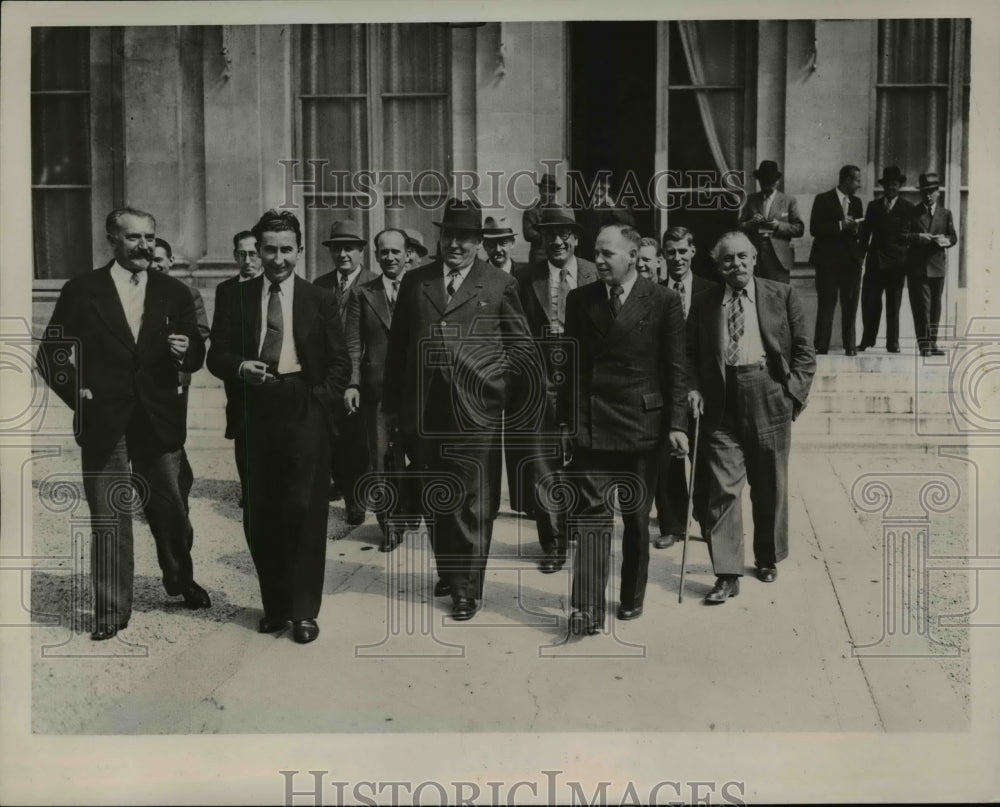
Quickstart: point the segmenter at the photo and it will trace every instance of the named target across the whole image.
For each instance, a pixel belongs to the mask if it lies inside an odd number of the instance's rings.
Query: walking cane
[[[678,602],[682,604],[686,564],[686,560],[691,521],[693,512],[693,499],[700,427],[700,415],[695,409],[694,414],[695,420],[694,446],[692,455],[687,512],[683,544]]]

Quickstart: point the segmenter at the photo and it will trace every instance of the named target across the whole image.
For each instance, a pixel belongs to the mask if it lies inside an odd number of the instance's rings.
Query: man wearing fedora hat
[[[937,173],[929,172],[919,176],[918,188],[922,202],[911,214],[903,240],[911,248],[907,256],[906,277],[915,330],[921,355],[944,355],[937,345],[937,332],[941,315],[941,302],[947,266],[946,249],[958,243],[951,212],[939,203],[940,181]]]
[[[555,203],[557,191],[561,190],[553,173],[545,173],[538,182],[539,198],[524,213],[522,217],[522,228],[525,240],[529,242],[531,246],[528,258],[528,263],[534,263],[545,258],[545,248],[541,232],[537,229],[537,225],[541,218],[543,208]]]
[[[546,249],[546,257],[529,265],[517,273],[520,297],[532,336],[536,340],[544,372],[546,400],[543,419],[530,451],[534,458],[528,465],[529,478],[521,481],[525,490],[533,493],[532,509],[540,543],[545,555],[538,568],[544,573],[554,573],[562,568],[566,560],[567,540],[564,514],[547,512],[553,508],[543,508],[537,498],[544,493],[537,486],[544,480],[551,485],[558,485],[562,478],[562,456],[558,421],[556,415],[557,379],[567,368],[557,360],[565,355],[563,333],[565,325],[566,297],[572,289],[597,281],[598,273],[594,263],[576,257],[575,253],[582,230],[571,208],[552,206],[544,209],[538,224]]]
[[[899,197],[899,191],[907,179],[896,165],[884,168],[882,176],[878,181],[883,186],[883,196],[869,203],[859,231],[859,245],[867,254],[861,293],[861,306],[863,331],[858,350],[863,351],[875,345],[880,325],[884,294],[886,318],[886,349],[894,354],[900,352],[899,337],[899,314],[905,277],[905,262],[907,250],[903,237],[913,212],[913,205]]]
[[[790,273],[794,263],[794,255],[790,239],[801,237],[804,232],[804,224],[799,214],[795,198],[777,190],[777,183],[783,176],[774,160],[763,160],[754,174],[761,190],[749,195],[739,217],[739,229],[748,235],[758,251],[757,276],[786,283],[790,283]]]
[[[517,269],[525,265],[512,259],[510,254],[515,244],[516,231],[506,217],[499,217],[487,216],[484,221],[483,240],[483,248],[489,261],[492,265],[508,274],[512,274]]]
[[[331,470],[335,488],[344,498],[346,518],[350,525],[360,525],[365,520],[365,510],[355,500],[355,487],[358,480],[367,470],[369,461],[365,430],[360,422],[361,416],[344,408],[336,412],[331,438]],[[334,270],[319,277],[314,281],[316,285],[332,291],[337,301],[341,323],[346,323],[349,297],[353,289],[372,281],[376,276],[361,264],[362,252],[366,244],[358,223],[352,220],[337,220],[332,223],[328,239],[322,242],[329,250]],[[339,498],[335,491],[331,498]]]
[[[455,483],[453,500],[432,512],[435,502],[426,496],[421,508],[430,528],[439,578],[434,590],[436,596],[451,595],[455,620],[469,620],[479,608],[492,533],[492,472],[499,449],[499,433],[504,413],[518,410],[517,397],[524,392],[510,385],[518,373],[535,362],[533,348],[513,278],[476,257],[482,241],[482,210],[477,200],[449,199],[440,222],[439,249],[442,257],[403,275],[389,337],[383,395],[383,409],[398,428],[418,470]]]
[[[406,245],[407,271],[425,263],[428,252],[422,233],[418,230],[414,228],[404,228],[403,231],[406,236]]]
[[[815,269],[815,281],[817,293],[817,308],[814,343],[816,354],[822,355],[828,352],[831,337],[833,316],[839,296],[840,300],[843,347],[847,356],[857,355],[855,325],[860,289],[862,252],[858,243],[858,233],[862,216],[862,202],[856,195],[862,184],[860,167],[853,165],[843,165],[839,172],[837,187],[816,195],[810,217],[810,233],[814,239],[809,259]]]

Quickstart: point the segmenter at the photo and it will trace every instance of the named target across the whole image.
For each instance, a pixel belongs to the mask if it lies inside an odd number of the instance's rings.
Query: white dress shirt
[[[470,263],[469,265],[460,271],[454,283],[454,294],[458,291],[471,269],[474,263]],[[454,270],[446,264],[443,264],[443,272],[446,295],[447,293],[447,289],[450,279],[449,275]]]
[[[623,307],[638,277],[638,273],[633,269],[631,272],[631,277],[622,283],[621,286],[623,290],[623,293],[620,298]],[[611,285],[605,282],[609,303],[611,299]]]
[[[756,305],[756,292],[755,279],[751,277],[745,288],[746,296],[743,301],[743,312],[744,326],[742,338],[740,338],[737,365],[743,365],[755,363],[765,358],[765,353],[760,331]],[[736,293],[730,285],[726,284],[723,300],[722,311],[722,325],[724,338],[728,340],[728,319],[729,305]],[[723,345],[723,356],[727,356],[728,341]]]
[[[395,295],[398,295],[398,284],[402,281],[403,274],[398,275],[395,281],[392,280],[383,273],[381,277],[387,301],[394,303],[393,282],[397,284]]]
[[[280,288],[280,298],[282,313],[282,345],[277,370],[279,374],[300,372],[302,368],[295,347],[293,335],[293,308],[295,276],[294,272],[279,284]],[[261,330],[258,346],[258,356],[263,347],[267,328],[267,316],[270,293],[272,283],[265,274],[263,278],[263,288],[261,302]]]
[[[147,284],[148,275],[146,270],[134,273],[134,277],[138,279],[138,283],[133,283],[133,273],[114,261],[110,269],[110,273],[123,308],[133,338],[137,343],[144,312],[144,300]]]

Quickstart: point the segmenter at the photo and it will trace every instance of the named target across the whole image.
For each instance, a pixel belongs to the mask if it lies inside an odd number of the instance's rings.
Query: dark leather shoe
[[[935,356],[944,356],[946,352],[936,347],[928,350],[928,355]]]
[[[548,553],[539,563],[539,569],[542,573],[547,574],[555,573],[563,569],[566,561],[566,555],[556,552]]]
[[[118,632],[127,628],[129,623],[126,621],[117,625],[103,624],[98,624],[94,631],[91,632],[90,638],[94,641],[103,641],[113,638]]]
[[[658,549],[663,549],[671,547],[679,540],[683,539],[683,535],[671,534],[660,535],[660,536],[654,540],[654,546]]]
[[[777,570],[775,567],[767,566],[762,566],[756,568],[756,575],[759,580],[766,583],[775,582],[777,575]]]
[[[900,348],[897,344],[892,346],[887,346],[887,352],[892,353],[901,353]]]
[[[316,620],[312,619],[294,620],[293,625],[292,637],[294,641],[301,644],[305,644],[313,641],[319,636],[319,628]]]
[[[193,581],[188,588],[183,592],[183,596],[186,607],[190,609],[206,609],[211,607],[211,601],[207,592],[201,586]]]
[[[452,586],[448,581],[440,577],[435,584],[433,592],[435,597],[449,596],[452,592]]]
[[[617,617],[619,620],[626,621],[635,619],[641,616],[643,612],[643,606],[641,605],[635,606],[631,608],[627,608],[623,605],[620,605],[617,611]]]
[[[328,496],[329,501],[335,501],[339,500],[344,497],[340,488],[335,482],[330,485]]]
[[[452,607],[452,616],[455,621],[465,621],[470,619],[474,616],[478,609],[477,601],[471,598],[459,597],[454,600]]]
[[[288,620],[265,615],[259,621],[257,629],[259,633],[272,633],[277,632],[285,628]]]
[[[593,635],[599,632],[603,626],[604,618],[604,613],[602,610],[585,608],[574,611],[569,618],[569,633],[576,636]]]
[[[705,602],[709,604],[717,604],[724,603],[727,599],[737,596],[739,592],[739,578],[736,576],[719,576],[714,587],[705,598]]]
[[[858,352],[856,348],[851,348],[846,350],[845,351],[845,355],[850,356],[856,356]]]
[[[826,355],[828,354],[828,350],[824,349],[820,350],[821,349],[818,349],[815,351],[817,355]]]
[[[354,503],[346,506],[346,519],[348,523],[353,526],[357,526],[363,524],[365,520],[365,510]]]

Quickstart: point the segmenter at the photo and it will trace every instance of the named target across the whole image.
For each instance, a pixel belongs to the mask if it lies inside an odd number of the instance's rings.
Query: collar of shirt
[[[471,269],[475,262],[473,262],[459,272],[460,282],[464,282]],[[452,270],[453,269],[446,264],[442,262],[443,272],[443,276],[446,283]]]
[[[849,203],[850,197],[843,193],[838,187],[836,191],[842,209],[849,208]]]
[[[621,298],[622,305],[629,295],[638,277],[638,273],[633,270],[632,276],[621,284],[623,291]],[[608,299],[611,300],[611,285],[605,282]]]
[[[574,254],[563,268],[567,270],[571,286],[576,287],[577,283],[578,263]],[[549,276],[550,283],[558,283],[561,278],[561,269],[548,262]]]
[[[279,283],[280,292],[283,298],[290,300],[294,292],[294,286],[295,274],[293,271],[289,276]],[[269,295],[272,281],[264,274],[263,293],[265,301]]]
[[[755,280],[752,276],[744,289],[746,296],[750,303],[755,304]],[[723,305],[730,304],[736,293],[728,283],[725,286]]]
[[[394,282],[401,282],[402,278],[402,274],[398,275],[395,281],[391,279],[383,273],[380,277],[381,277],[383,284],[384,289],[387,295],[391,297],[392,290],[392,286]],[[398,286],[397,289],[398,292]]]
[[[676,279],[668,274],[667,281],[668,287],[673,290],[676,283],[682,283],[686,290],[690,290],[692,285],[692,272],[690,267],[683,277],[679,279]]]
[[[891,199],[885,199],[887,209],[891,211],[895,204],[898,197],[895,197]]]
[[[131,272],[123,267],[115,260],[112,264],[110,271],[112,278],[118,286],[130,284],[133,276],[137,276],[139,280],[138,287],[145,288],[148,276],[149,269],[136,273]]]
[[[363,267],[360,263],[353,271],[348,274],[348,286],[352,285],[360,273]],[[338,286],[340,283],[342,275],[338,274]],[[284,286],[282,290],[284,294]]]
[[[495,267],[508,274],[512,274],[513,263],[512,258],[508,257],[504,265],[500,267]]]

